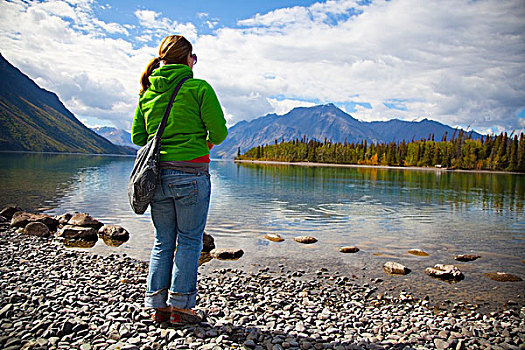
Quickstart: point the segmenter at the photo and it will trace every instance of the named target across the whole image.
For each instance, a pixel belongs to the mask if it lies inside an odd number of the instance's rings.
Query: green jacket
[[[191,77],[182,86],[175,99],[161,140],[161,161],[181,161],[190,160],[209,154],[208,141],[213,144],[219,144],[224,141],[227,135],[226,123],[222,109],[213,88],[204,80],[193,79],[193,72],[188,66],[180,64],[172,64],[163,66],[153,71],[150,77],[151,86],[140,95],[132,127],[132,142],[139,146],[144,146],[154,135],[161,121],[173,91],[178,82],[185,77]]]

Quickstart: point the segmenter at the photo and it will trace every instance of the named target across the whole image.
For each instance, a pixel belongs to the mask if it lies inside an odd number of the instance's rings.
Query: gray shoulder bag
[[[159,168],[161,140],[173,102],[182,85],[190,77],[184,77],[175,88],[161,122],[154,137],[144,146],[137,152],[137,156],[128,184],[128,196],[131,207],[136,214],[143,214],[154,197],[156,186],[159,176]]]

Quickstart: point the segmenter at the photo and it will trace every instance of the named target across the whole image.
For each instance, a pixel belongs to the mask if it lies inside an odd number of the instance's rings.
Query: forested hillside
[[[345,164],[431,167],[440,166],[444,168],[461,169],[492,170],[525,172],[525,137],[523,133],[519,136],[508,136],[507,133],[486,136],[473,140],[469,134],[460,131],[448,141],[446,135],[439,141],[435,141],[432,134],[426,139],[408,142],[370,143],[366,141],[358,143],[333,143],[326,140],[322,142],[306,139],[281,142],[254,147],[244,154],[239,153],[237,159],[246,160],[262,160],[292,162],[311,162]]]

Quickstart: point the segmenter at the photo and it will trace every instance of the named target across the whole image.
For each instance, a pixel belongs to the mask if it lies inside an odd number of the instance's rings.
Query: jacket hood
[[[193,78],[193,72],[188,66],[181,64],[171,64],[167,65],[164,65],[157,69],[153,71],[149,78],[151,85],[149,88],[150,90],[161,93],[167,91],[177,81],[185,77]]]

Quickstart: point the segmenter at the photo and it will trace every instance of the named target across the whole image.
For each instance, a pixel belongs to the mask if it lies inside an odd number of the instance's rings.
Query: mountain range
[[[68,110],[54,93],[41,88],[32,80],[18,69],[12,65],[0,54],[0,150],[5,151],[65,152],[78,153],[117,154],[136,154],[135,150],[131,148],[115,145],[85,126]]]
[[[102,136],[116,145],[125,146],[130,147],[135,149],[139,149],[140,147],[136,145],[131,142],[131,134],[127,131],[113,127],[104,126],[102,127],[94,127],[90,129],[94,131],[101,136]]]
[[[369,143],[396,142],[426,139],[431,135],[438,141],[446,134],[449,141],[456,130],[451,127],[432,120],[426,119],[416,122],[411,122],[395,119],[387,121],[361,122],[332,104],[327,104],[310,107],[298,107],[283,115],[271,114],[249,121],[241,121],[230,128],[228,137],[222,144],[214,147],[211,153],[212,158],[234,158],[237,154],[239,146],[242,154],[256,146],[274,143],[275,141],[300,139],[304,137],[321,141],[328,140],[332,142],[352,142],[357,143],[365,140]],[[472,132],[471,138],[477,139],[481,137],[480,133]]]

